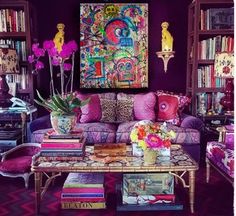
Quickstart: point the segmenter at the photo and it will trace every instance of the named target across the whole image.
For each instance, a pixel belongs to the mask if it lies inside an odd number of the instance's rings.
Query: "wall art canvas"
[[[137,3],[133,4],[119,3],[109,4],[103,3],[99,4],[91,3],[80,4],[80,88],[148,88],[148,4],[144,3]]]

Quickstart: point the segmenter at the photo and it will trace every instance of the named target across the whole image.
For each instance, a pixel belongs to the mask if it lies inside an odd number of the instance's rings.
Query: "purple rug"
[[[45,195],[41,203],[41,208],[40,215],[51,216],[77,216],[75,215],[84,216],[113,216],[117,215],[126,216],[139,216],[143,215],[148,216],[152,216],[156,215],[161,216],[186,216],[190,215],[203,216],[233,216],[233,187],[216,172],[212,170],[209,184],[205,184],[205,168],[200,168],[196,176],[195,210],[195,214],[191,214],[189,210],[188,197],[188,193],[182,186],[180,182],[175,188],[176,193],[180,202],[183,203],[184,209],[180,211],[160,211],[152,212],[154,211],[134,212],[116,212],[117,197],[115,187],[116,184],[121,182],[122,176],[119,174],[109,173],[105,175],[105,187],[107,198],[107,208],[103,210],[64,210],[60,208],[60,195],[62,186],[65,179],[66,175],[57,178],[54,185],[51,185]],[[32,176],[30,179],[29,189],[24,189],[23,178],[9,178],[0,176],[0,216],[30,216],[35,215],[34,210],[34,181]]]

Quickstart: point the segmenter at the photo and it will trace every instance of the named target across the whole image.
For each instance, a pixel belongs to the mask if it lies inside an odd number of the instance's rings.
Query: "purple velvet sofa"
[[[81,109],[82,114],[78,120],[77,127],[82,128],[87,138],[86,139],[86,144],[103,143],[113,143],[124,142],[129,143],[130,139],[129,135],[135,123],[141,120],[163,121],[167,122],[168,127],[176,132],[176,138],[171,142],[177,144],[181,144],[197,162],[199,162],[200,156],[200,132],[203,127],[203,122],[199,119],[193,116],[184,114],[179,114],[179,108],[183,108],[183,104],[186,104],[186,100],[181,96],[163,94],[159,95],[153,92],[142,94],[106,93],[85,95],[78,93],[77,95],[80,99],[84,99],[90,97],[90,103]],[[45,132],[51,128],[50,120],[50,116],[46,115],[35,120],[30,125],[31,141],[34,142],[41,143]],[[173,107],[165,109],[171,106],[173,105]]]

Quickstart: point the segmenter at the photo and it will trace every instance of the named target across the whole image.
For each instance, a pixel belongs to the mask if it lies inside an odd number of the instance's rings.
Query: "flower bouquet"
[[[168,130],[166,124],[166,123],[161,124],[159,123],[154,123],[150,121],[144,121],[138,122],[133,128],[130,135],[131,141],[133,143],[137,143],[137,146],[144,151],[147,150],[153,150],[158,152],[158,156],[166,156],[170,157],[170,153],[171,139],[175,138],[176,133],[172,130]]]

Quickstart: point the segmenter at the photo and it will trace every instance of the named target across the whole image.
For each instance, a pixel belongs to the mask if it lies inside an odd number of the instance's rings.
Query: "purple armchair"
[[[1,162],[0,163],[0,174],[7,177],[23,177],[25,182],[25,187],[28,188],[28,183],[30,175],[34,173],[30,171],[32,170],[31,169],[32,157],[39,151],[40,147],[40,144],[36,143],[25,143],[20,145],[19,145],[1,154],[2,158]]]

